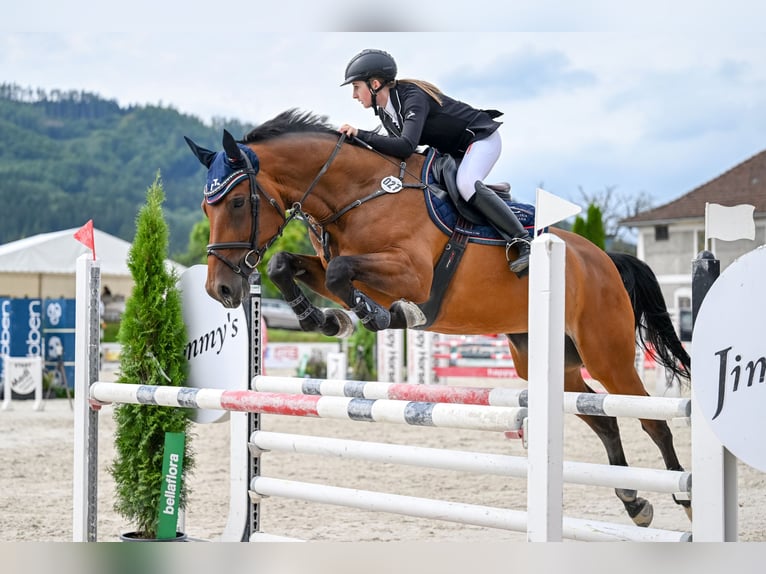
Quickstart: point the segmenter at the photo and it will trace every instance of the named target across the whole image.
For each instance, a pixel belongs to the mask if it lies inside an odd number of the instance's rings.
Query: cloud
[[[588,70],[576,68],[562,51],[541,51],[528,48],[519,52],[503,54],[495,58],[487,67],[464,66],[449,74],[442,83],[445,91],[466,94],[479,91],[484,95],[497,98],[516,100],[527,100],[536,98],[552,92],[564,92],[594,86],[598,83],[596,75]]]
[[[758,124],[762,129],[766,123],[766,82],[754,74],[750,65],[742,61],[727,59],[708,66],[646,72],[640,75],[629,88],[615,93],[606,100],[606,108],[612,110],[630,110],[641,118],[643,140],[659,143],[687,142],[710,137],[721,138]]]

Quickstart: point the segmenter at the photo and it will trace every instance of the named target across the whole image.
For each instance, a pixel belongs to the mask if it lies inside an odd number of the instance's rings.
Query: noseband
[[[234,273],[246,279],[261,262],[264,254],[281,236],[286,225],[293,219],[299,215],[306,219],[302,209],[302,204],[313,190],[321,177],[327,170],[339,151],[345,139],[345,133],[341,135],[332,153],[299,201],[292,205],[292,211],[287,217],[276,200],[270,195],[258,184],[255,170],[247,154],[240,150],[240,156],[245,161],[246,169],[242,171],[248,176],[252,219],[250,236],[249,241],[212,243],[207,245],[207,255],[215,257],[230,268]],[[279,227],[277,233],[260,248],[258,248],[258,222],[260,207],[260,194],[264,197],[283,219],[283,223]],[[227,249],[243,249],[248,250],[237,265],[218,251]]]

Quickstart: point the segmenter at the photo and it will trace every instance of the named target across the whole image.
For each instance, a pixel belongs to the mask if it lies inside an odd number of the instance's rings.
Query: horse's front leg
[[[395,252],[336,257],[328,264],[326,272],[326,286],[355,313],[363,325],[371,331],[412,328],[425,323],[425,316],[412,301],[424,300],[430,288],[430,275],[424,276],[418,275],[416,268],[410,259]],[[356,287],[354,283],[366,285],[377,299],[393,301],[389,310],[380,304],[369,294]]]
[[[305,331],[318,331],[328,336],[347,337],[353,333],[354,327],[350,317],[340,309],[320,309],[311,302],[296,283],[296,278],[306,285],[313,291],[326,298],[341,303],[325,286],[325,270],[318,256],[301,255],[285,252],[278,252],[272,256],[267,269],[269,277],[282,294],[297,316],[301,327]]]

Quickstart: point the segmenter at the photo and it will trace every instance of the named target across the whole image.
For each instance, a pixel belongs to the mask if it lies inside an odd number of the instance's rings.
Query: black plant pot
[[[119,535],[122,542],[187,542],[187,537],[186,533],[180,532],[176,532],[176,537],[164,539],[142,537],[141,533],[137,532],[128,532]]]

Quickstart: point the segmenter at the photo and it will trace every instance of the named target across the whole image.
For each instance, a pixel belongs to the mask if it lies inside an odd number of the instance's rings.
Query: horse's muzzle
[[[206,289],[209,295],[214,299],[218,301],[226,308],[235,308],[240,306],[245,296],[246,290],[245,281],[238,277],[234,277],[231,281],[221,281],[208,278]]]

